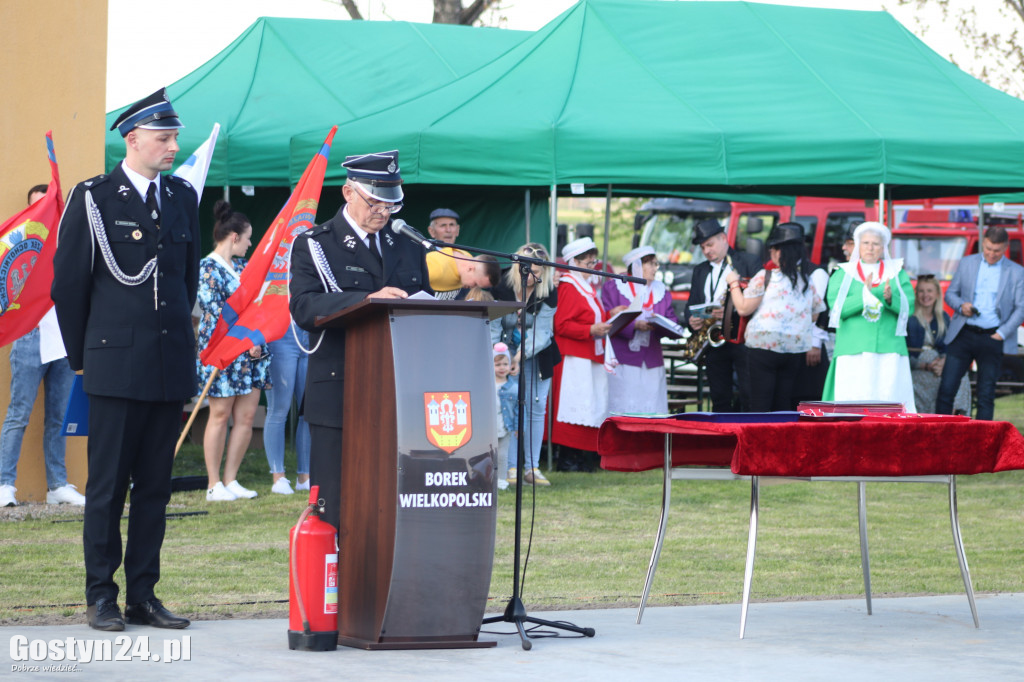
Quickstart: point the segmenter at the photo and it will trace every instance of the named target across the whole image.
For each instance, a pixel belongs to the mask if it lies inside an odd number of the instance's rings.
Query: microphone
[[[424,237],[402,219],[392,219],[392,228],[393,232],[400,234],[410,239],[419,244],[428,251],[435,249],[435,245],[431,241]]]

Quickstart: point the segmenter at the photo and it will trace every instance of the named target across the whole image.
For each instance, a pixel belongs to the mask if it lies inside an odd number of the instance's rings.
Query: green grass
[[[536,610],[637,606],[658,523],[661,472],[637,474],[551,472],[552,487],[537,490],[533,537],[522,600]],[[169,512],[208,511],[168,521],[158,594],[175,612],[201,618],[282,617],[287,613],[287,537],[304,504],[302,493],[287,497],[269,494],[270,478],[262,451],[248,453],[239,480],[261,493],[257,500],[206,504],[203,491],[174,493]],[[855,483],[768,482],[762,486],[760,525],[752,598],[758,600],[852,597],[862,595]],[[671,517],[650,604],[737,603],[741,595],[750,490],[745,482],[679,481],[674,484]],[[877,483],[867,487],[873,594],[961,593],[963,589],[952,545],[944,485]],[[80,512],[0,524],[0,623],[40,623],[81,616],[84,610]],[[975,587],[980,592],[1024,592],[1020,558],[1024,552],[1024,472],[959,477],[960,520]],[[501,611],[511,595],[514,493],[500,492],[497,538],[489,611]],[[201,450],[188,445],[176,464],[176,475],[203,474]],[[524,490],[524,554],[530,538],[533,494]],[[1021,396],[999,400],[1001,410],[1020,410]],[[294,472],[294,456],[290,454],[285,467]]]

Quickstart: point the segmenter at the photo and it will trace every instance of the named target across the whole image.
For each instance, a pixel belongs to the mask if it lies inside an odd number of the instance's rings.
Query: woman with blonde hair
[[[512,371],[519,374],[519,391],[525,392],[524,434],[512,434],[508,449],[509,456],[508,483],[517,484],[516,461],[519,437],[523,437],[525,458],[524,481],[538,485],[551,485],[538,468],[543,437],[547,403],[554,366],[561,359],[553,334],[553,322],[557,305],[557,295],[552,268],[533,264],[524,290],[519,267],[515,265],[507,270],[498,285],[492,289],[495,300],[520,302],[526,304],[520,313],[525,316],[525,338],[519,338],[519,314],[512,313],[491,321],[491,343],[504,342],[511,351]],[[529,243],[517,249],[516,254],[547,261],[551,260],[545,247],[536,243]]]
[[[945,347],[944,338],[950,319],[943,309],[941,288],[934,275],[923,274],[918,277],[915,295],[916,304],[914,314],[908,321],[907,340],[916,406],[919,412],[934,413],[940,381],[945,361]],[[965,373],[956,395],[953,408],[956,413],[969,413],[971,400],[969,379]]]

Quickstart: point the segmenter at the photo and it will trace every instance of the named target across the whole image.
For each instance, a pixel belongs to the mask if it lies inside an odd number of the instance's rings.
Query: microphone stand
[[[520,572],[522,528],[522,502],[525,468],[525,440],[524,421],[526,394],[523,384],[519,386],[517,425],[518,431],[516,461],[517,478],[515,502],[513,587],[512,594],[503,615],[485,618],[482,623],[506,622],[516,624],[523,650],[530,650],[532,646],[524,627],[525,622],[547,627],[566,630],[590,637],[595,636],[595,630],[561,622],[548,621],[528,615],[520,595]],[[526,317],[523,313],[527,303],[525,299],[528,282],[533,265],[571,270],[634,283],[647,284],[643,278],[557,263],[523,255],[495,251],[432,240],[428,240],[438,247],[447,247],[489,255],[509,260],[514,264],[518,264],[524,301],[519,317],[520,344],[526,344]]]

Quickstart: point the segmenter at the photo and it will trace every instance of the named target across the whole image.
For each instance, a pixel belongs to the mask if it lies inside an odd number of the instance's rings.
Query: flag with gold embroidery
[[[290,320],[288,305],[288,286],[290,251],[295,237],[313,226],[333,138],[337,129],[336,125],[329,133],[319,152],[313,157],[289,199],[259,243],[252,257],[241,274],[239,286],[226,301],[210,341],[200,354],[201,361],[222,370],[251,347],[279,339],[286,333]]]
[[[53,278],[53,258],[57,241],[57,230],[64,206],[51,131],[45,134],[51,177],[45,196],[0,224],[0,347],[12,342],[34,329],[53,304],[49,294]]]

